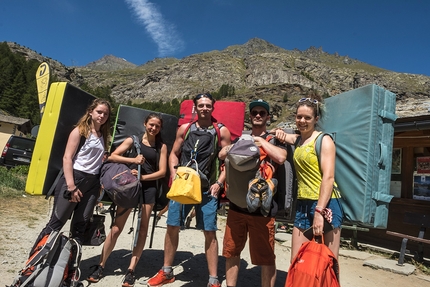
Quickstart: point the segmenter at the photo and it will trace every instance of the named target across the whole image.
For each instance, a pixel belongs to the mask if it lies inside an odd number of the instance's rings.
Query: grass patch
[[[19,166],[9,169],[5,167],[0,167],[0,181],[2,184],[0,187],[0,198],[14,198],[22,196],[24,194],[26,181],[29,167],[27,166]]]

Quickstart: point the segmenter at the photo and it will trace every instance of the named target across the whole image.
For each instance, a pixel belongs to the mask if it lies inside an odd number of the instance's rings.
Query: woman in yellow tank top
[[[300,99],[297,104],[296,117],[296,125],[299,132],[300,136],[284,133],[280,130],[276,130],[276,136],[287,143],[296,145],[294,156],[294,164],[296,171],[298,186],[298,194],[295,219],[292,237],[292,241],[291,260],[295,257],[301,245],[309,240],[304,234],[305,230],[311,227],[314,236],[324,236],[324,242],[331,250],[336,257],[338,258],[340,242],[340,228],[343,217],[339,201],[336,199],[337,193],[332,189],[335,184],[334,180],[335,170],[335,158],[336,152],[335,145],[331,137],[327,136],[323,137],[322,142],[319,162],[315,149],[315,142],[317,137],[322,133],[316,130],[316,125],[319,119],[321,107],[321,99],[317,99],[316,96]],[[324,215],[331,220],[331,228],[324,230],[325,223]]]

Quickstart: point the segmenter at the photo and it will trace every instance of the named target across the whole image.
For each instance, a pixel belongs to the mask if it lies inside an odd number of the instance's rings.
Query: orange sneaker
[[[215,284],[208,283],[207,287],[221,287],[221,284],[218,282],[219,283]]]
[[[173,272],[169,273],[165,273],[161,268],[156,275],[151,278],[147,281],[147,286],[154,287],[159,287],[165,284],[171,283],[175,281],[175,277],[173,276]]]

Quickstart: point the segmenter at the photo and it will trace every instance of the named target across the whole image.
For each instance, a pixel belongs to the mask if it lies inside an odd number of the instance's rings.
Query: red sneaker
[[[169,273],[165,273],[161,268],[156,275],[151,278],[147,281],[147,286],[154,287],[159,287],[165,284],[171,283],[175,281],[175,277],[173,276],[173,272]]]

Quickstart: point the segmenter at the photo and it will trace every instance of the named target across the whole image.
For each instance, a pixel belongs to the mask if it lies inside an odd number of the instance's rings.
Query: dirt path
[[[46,223],[49,210],[49,203],[42,197],[25,197],[18,199],[0,201],[0,215],[2,219],[0,227],[0,286],[11,284],[18,270],[22,268],[30,248],[39,232]],[[180,232],[180,243],[174,264],[175,266],[176,282],[166,286],[172,287],[183,286],[206,286],[208,277],[203,242],[203,234],[194,227]],[[341,286],[347,287],[394,286],[430,286],[430,281],[425,280],[429,276],[423,276],[420,272],[407,276],[363,266],[363,260],[341,256],[339,260],[341,271]],[[121,286],[122,279],[129,262],[132,236],[126,233],[130,228],[132,216],[118,241],[117,245],[108,262],[105,272],[105,277],[97,284],[92,286]],[[163,246],[165,230],[165,218],[162,218],[157,226],[152,246],[149,250],[149,237],[146,246],[136,272],[137,280],[135,286],[145,286],[146,280],[157,272],[163,263]],[[259,286],[260,278],[260,269],[250,263],[247,247],[243,253],[238,287],[243,286]],[[289,265],[290,252],[288,247],[278,243],[276,247],[278,269],[276,287],[283,287]],[[89,274],[90,266],[97,264],[101,246],[97,247],[84,247],[81,265],[82,279],[86,278]],[[220,230],[217,234],[220,243],[218,275],[221,281],[225,281],[225,261],[221,254],[225,218],[220,217],[218,222]],[[110,225],[110,216],[106,216],[106,227]],[[84,285],[89,285],[84,279]],[[193,221],[190,226],[195,226]]]

